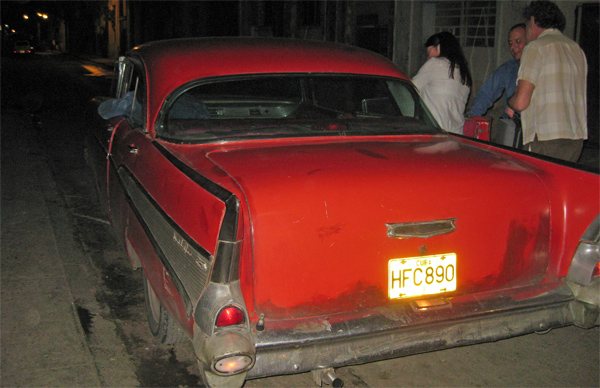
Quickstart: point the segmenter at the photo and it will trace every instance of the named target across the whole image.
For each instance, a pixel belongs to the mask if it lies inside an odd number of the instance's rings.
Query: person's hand
[[[511,106],[507,106],[505,111],[507,115],[511,118],[513,118],[515,111],[511,108],[509,107]]]

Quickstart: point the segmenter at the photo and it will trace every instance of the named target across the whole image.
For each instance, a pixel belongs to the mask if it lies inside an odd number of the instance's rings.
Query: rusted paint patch
[[[324,227],[317,229],[318,237],[322,240],[336,234],[340,233],[343,228],[344,228],[345,224],[343,221],[339,223],[332,226]]]
[[[410,324],[412,321],[407,313],[402,309],[379,307],[374,310],[384,316],[388,319],[405,324]]]
[[[549,215],[541,214],[538,220],[529,222],[522,220],[510,222],[506,250],[501,267],[497,274],[488,276],[472,284],[463,286],[459,293],[462,294],[489,291],[501,288],[526,286],[535,284],[540,282],[546,274],[549,258]]]
[[[330,322],[326,320],[322,320],[317,322],[316,321],[306,322],[300,324],[294,327],[293,331],[295,332],[308,333],[312,333],[326,331],[331,331],[331,326]]]
[[[548,221],[540,218],[537,230],[533,231],[525,226],[511,223],[509,238],[502,272],[511,280],[510,283],[513,287],[524,284],[531,284],[540,281],[545,274],[548,263],[549,237],[549,232],[547,227]]]
[[[312,299],[301,305],[295,306],[291,308],[284,308],[275,305],[269,300],[256,307],[262,312],[271,319],[285,319],[320,316],[361,310],[379,307],[398,303],[395,301],[389,301],[384,291],[374,286],[365,286],[360,282],[355,287],[336,298],[331,298],[323,295]],[[333,319],[330,315],[330,320]]]

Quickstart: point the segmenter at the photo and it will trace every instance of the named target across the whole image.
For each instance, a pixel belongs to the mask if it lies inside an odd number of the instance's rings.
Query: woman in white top
[[[450,32],[440,32],[430,37],[425,44],[429,58],[412,79],[413,83],[418,89],[425,103],[441,127],[446,131],[463,134],[464,114],[472,84],[472,80],[465,57],[457,39]]]

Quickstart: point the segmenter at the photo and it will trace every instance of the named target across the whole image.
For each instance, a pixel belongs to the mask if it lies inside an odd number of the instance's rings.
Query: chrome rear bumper
[[[266,317],[264,331],[254,331],[256,347],[256,364],[248,373],[247,379],[274,375],[300,373],[326,367],[336,367],[369,362],[455,347],[499,340],[525,334],[573,324],[574,320],[571,305],[575,300],[570,288],[562,282],[486,294],[456,297],[451,300],[451,307],[431,310],[416,310],[408,304],[400,304],[388,307],[298,321],[270,321]]]

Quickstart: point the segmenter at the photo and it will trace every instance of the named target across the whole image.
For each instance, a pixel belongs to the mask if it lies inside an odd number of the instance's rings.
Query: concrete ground
[[[18,112],[2,111],[1,196],[2,207],[1,218],[1,323],[1,375],[3,387],[22,386],[137,386],[135,375],[122,366],[130,361],[122,356],[127,353],[114,345],[120,343],[114,326],[104,328],[105,344],[95,344],[95,353],[104,352],[103,365],[98,364],[86,339],[81,320],[82,311],[76,306],[69,278],[91,276],[85,265],[87,261],[71,243],[73,238],[59,225],[69,225],[63,220],[66,216],[58,205],[61,201],[43,153],[36,142],[37,133],[32,121]],[[93,298],[93,289],[84,290]],[[61,237],[60,247],[56,237]]]

